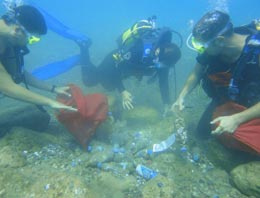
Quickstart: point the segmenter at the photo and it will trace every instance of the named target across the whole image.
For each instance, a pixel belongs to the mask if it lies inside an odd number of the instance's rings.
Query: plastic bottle
[[[136,153],[137,158],[138,157],[143,158],[150,158],[152,156],[153,152],[151,149],[144,149],[139,151]]]
[[[154,144],[153,147],[153,152],[161,152],[167,149],[174,143],[176,138],[175,139],[175,134],[173,134],[170,136],[165,140],[158,144]]]
[[[138,166],[137,164],[136,171],[140,176],[141,176],[147,180],[154,178],[156,176],[157,176],[158,173],[155,171],[143,165],[139,164]]]

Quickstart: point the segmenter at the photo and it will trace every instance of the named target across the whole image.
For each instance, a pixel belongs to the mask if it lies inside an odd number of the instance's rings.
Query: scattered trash
[[[157,185],[160,189],[161,188],[164,186],[162,182],[158,182]]]
[[[138,166],[137,164],[136,171],[140,176],[141,176],[147,180],[151,179],[157,176],[158,173],[155,171],[143,165],[139,164]]]
[[[183,146],[184,147],[181,147],[180,151],[183,152],[187,152],[187,148]]]
[[[44,187],[45,190],[48,190],[50,188],[50,184],[46,184]]]
[[[119,148],[115,148],[115,147],[112,149],[113,153],[119,153]]]
[[[118,153],[122,153],[122,154],[126,152],[124,148],[122,146],[120,149],[119,145],[114,145],[113,150],[112,148],[113,153],[118,154]]]
[[[103,162],[98,162],[97,164],[97,168],[101,169],[103,164],[101,163]]]
[[[195,154],[194,152],[193,157],[194,162],[199,162],[200,158],[200,155],[196,153]]]
[[[107,112],[107,116],[113,116],[112,112]]]
[[[88,152],[91,152],[92,150],[92,146],[88,146],[87,149]]]
[[[73,166],[74,168],[77,164],[77,162],[73,161],[71,163],[72,168]]]
[[[126,170],[128,163],[124,162],[120,163],[121,167],[122,165],[123,170]]]
[[[160,152],[164,151],[170,147],[175,141],[176,140],[175,135],[176,134],[173,134],[170,136],[165,140],[158,144],[154,144],[153,147],[153,152]]]

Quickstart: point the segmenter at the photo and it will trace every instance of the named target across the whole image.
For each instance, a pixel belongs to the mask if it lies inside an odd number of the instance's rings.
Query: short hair
[[[229,25],[229,27],[227,29],[222,35],[226,35],[227,36],[232,34],[233,32],[233,26],[231,22],[230,23],[230,18],[228,14],[221,11],[215,10],[205,14],[198,22],[194,27],[192,33],[195,38],[201,41],[207,42],[215,37],[225,28]]]
[[[43,16],[40,12],[39,10],[32,6],[27,5],[23,5],[15,8],[15,16],[16,18],[19,22],[28,32],[37,34],[42,35],[46,34],[47,32],[47,28],[45,20]]]

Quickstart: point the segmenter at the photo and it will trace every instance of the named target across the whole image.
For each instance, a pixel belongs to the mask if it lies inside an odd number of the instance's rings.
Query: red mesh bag
[[[57,116],[58,120],[70,131],[85,149],[90,139],[94,134],[97,128],[106,118],[108,110],[108,104],[106,96],[99,94],[90,94],[84,96],[80,89],[74,85],[70,85],[70,92],[72,97],[68,98],[61,95],[57,97],[57,100],[62,103],[67,105],[76,107],[78,110],[78,112],[70,112],[61,110]]]
[[[254,154],[260,155],[260,118],[258,119],[254,119],[248,122],[242,124],[237,128],[233,134],[227,133],[222,133],[221,135],[217,136],[221,143],[230,148],[232,148],[240,150]],[[220,116],[225,116],[234,114],[245,110],[246,108],[242,106],[232,102],[229,102],[217,107],[213,115],[213,119]]]

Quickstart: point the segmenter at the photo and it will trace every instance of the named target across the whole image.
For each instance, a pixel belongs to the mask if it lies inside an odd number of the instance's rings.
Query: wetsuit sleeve
[[[169,73],[169,67],[164,67],[166,68],[162,68],[158,70],[159,83],[160,91],[163,103],[166,104],[170,104],[169,87],[169,83],[168,79]]]

